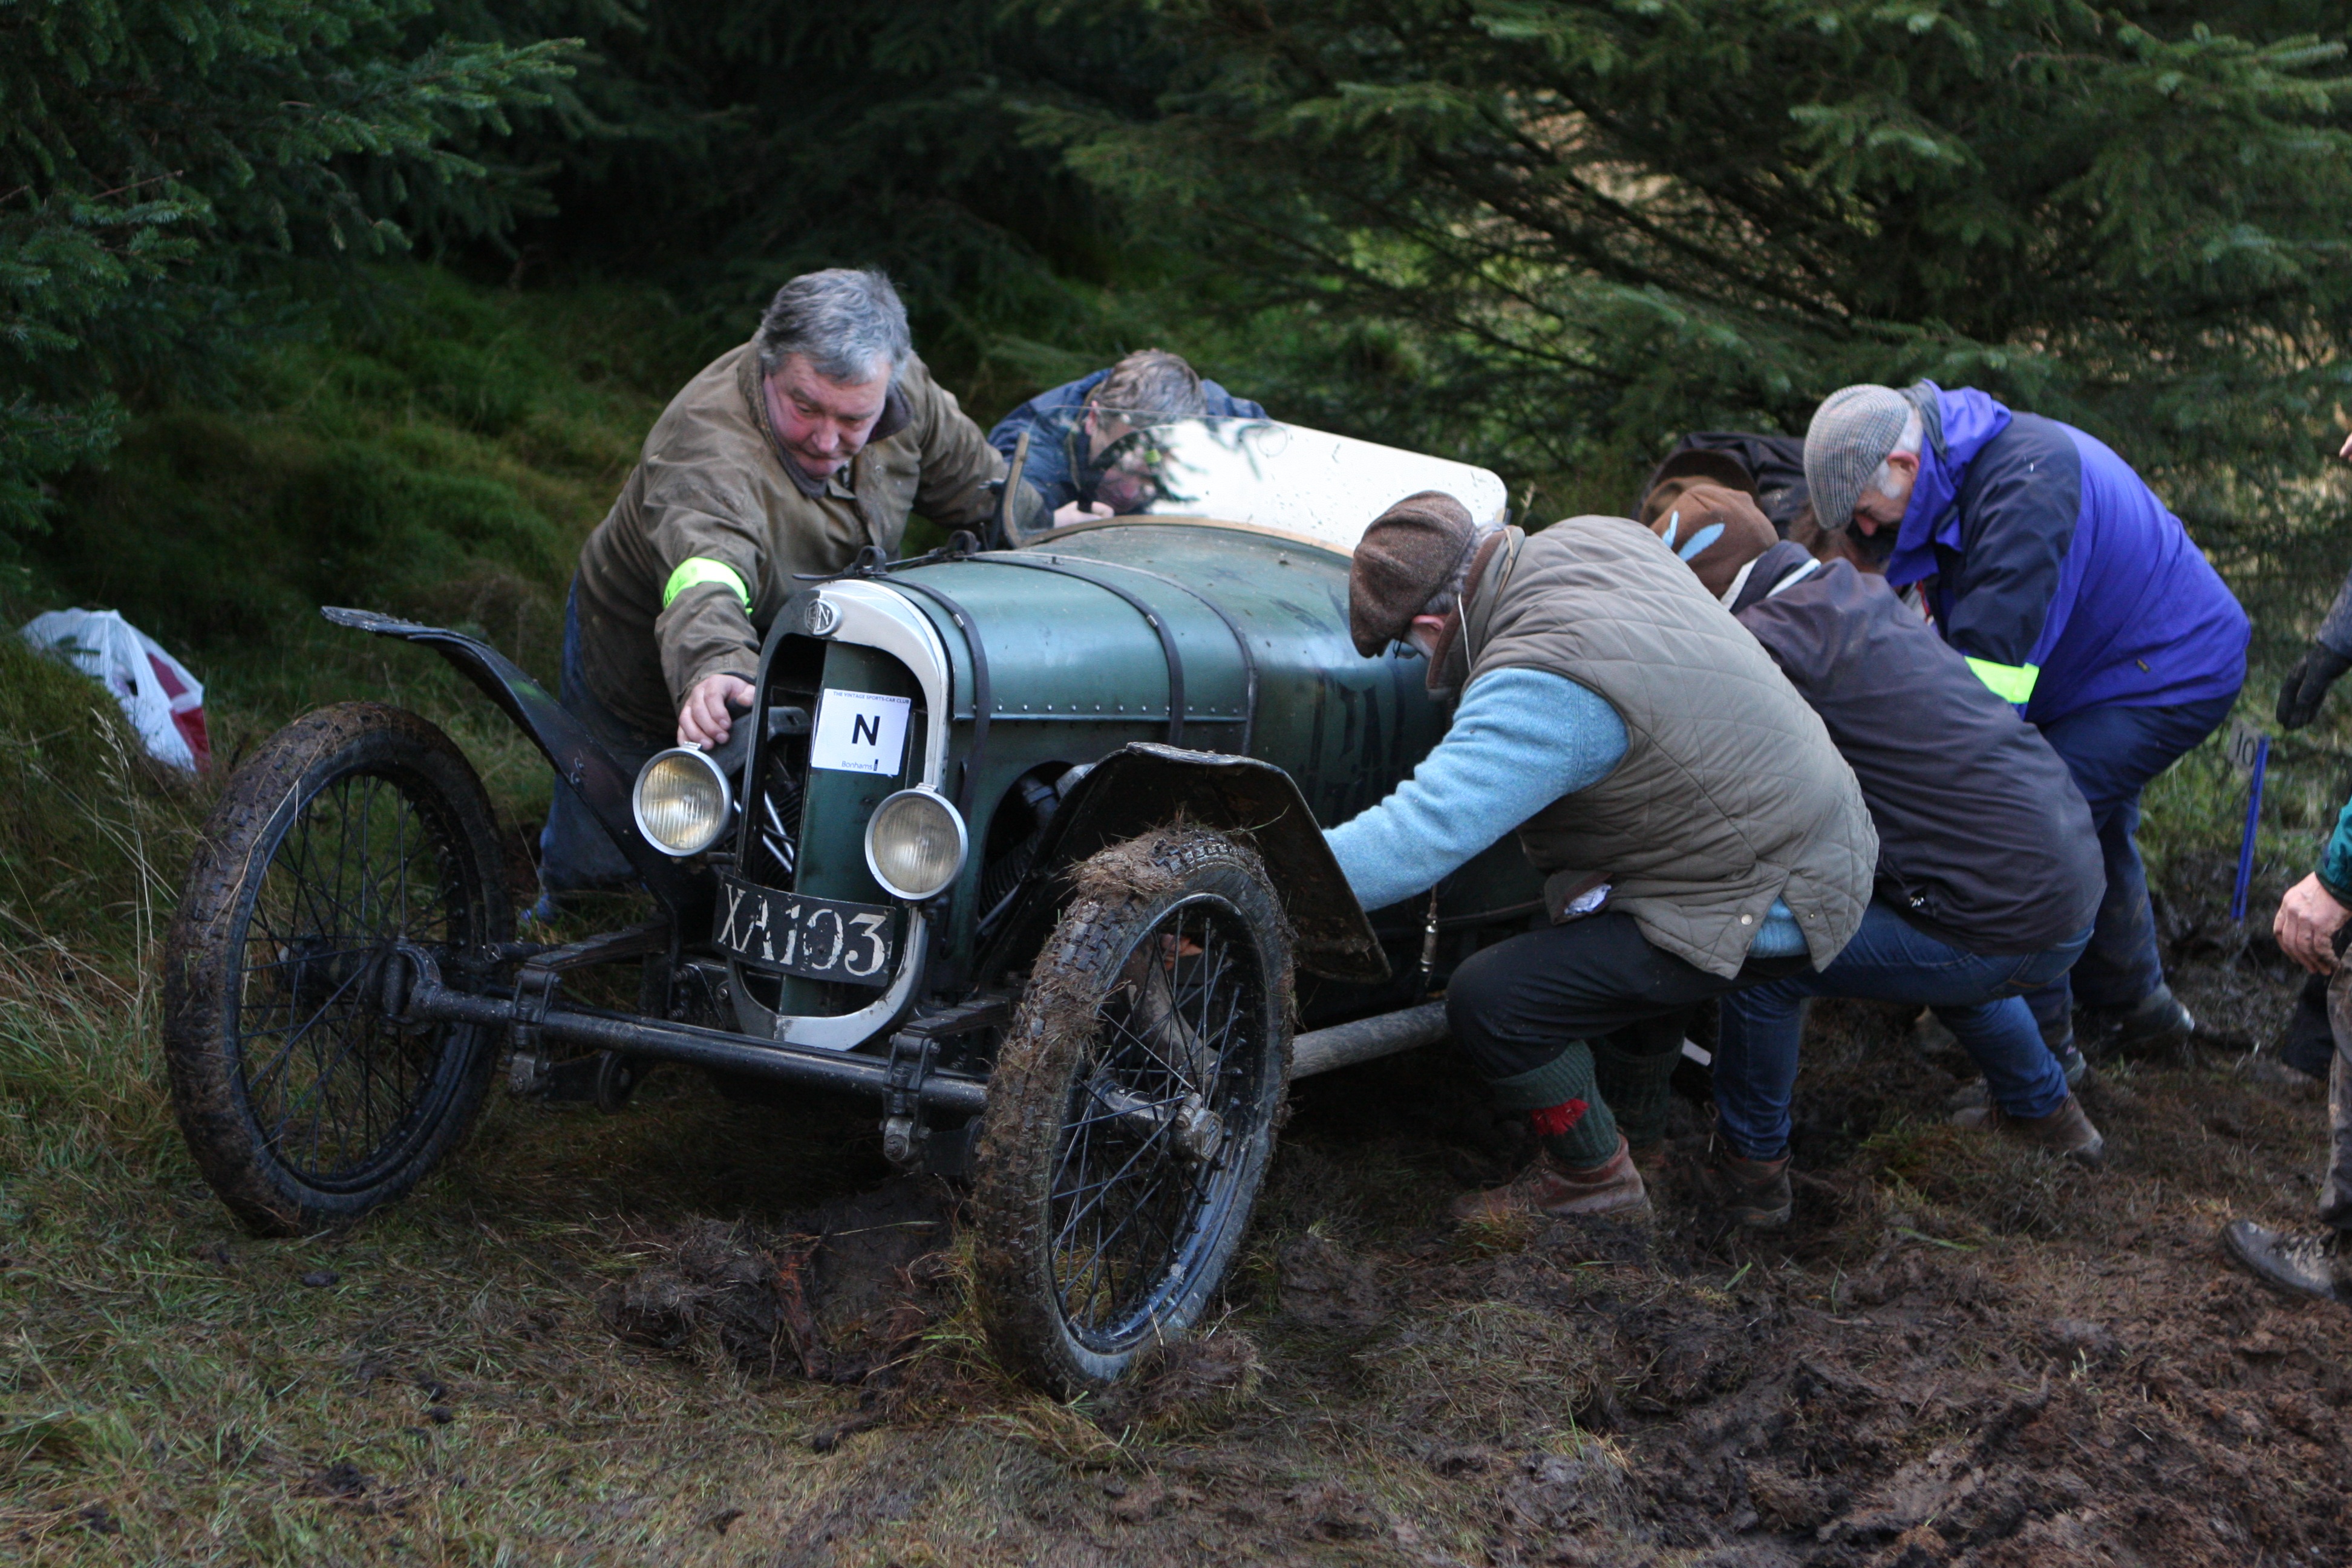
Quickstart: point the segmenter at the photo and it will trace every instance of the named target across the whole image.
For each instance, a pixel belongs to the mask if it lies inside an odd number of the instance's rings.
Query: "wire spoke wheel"
[[[253,1229],[281,1233],[346,1224],[408,1190],[456,1143],[481,1103],[493,1058],[490,1038],[472,1026],[400,1026],[382,1011],[384,960],[397,943],[415,943],[460,966],[507,932],[490,808],[469,765],[442,733],[413,715],[374,704],[349,704],[311,714],[272,738],[234,780],[209,825],[171,941],[165,1035],[176,1110],[208,1182]]]
[[[469,912],[449,838],[408,780],[375,773],[341,776],[302,805],[279,852],[269,863],[248,920],[239,995],[240,1079],[248,1110],[277,1158],[301,1179],[322,1187],[363,1186],[413,1141],[436,1085],[440,1031],[398,1031],[375,1005],[383,956],[396,941],[447,951],[453,931],[464,936]]]
[[[1288,1049],[1289,955],[1278,903],[1254,853],[1216,834],[1183,829],[1159,832],[1106,852],[1079,870],[1080,892],[1045,946],[993,1078],[975,1161],[982,1310],[998,1352],[1066,1394],[1112,1381],[1149,1348],[1188,1331],[1220,1282],[1245,1226],[1271,1152]]]

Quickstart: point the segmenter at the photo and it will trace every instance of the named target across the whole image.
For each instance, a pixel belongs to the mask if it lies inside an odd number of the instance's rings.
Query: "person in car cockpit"
[[[1152,491],[1121,458],[1132,449],[1131,437],[1154,426],[1198,416],[1265,419],[1263,407],[1201,377],[1183,358],[1155,347],[1129,354],[1110,368],[1038,395],[1008,414],[989,433],[988,440],[1009,462],[1024,430],[1031,437],[1023,479],[1039,493],[1056,527],[1141,509]]]

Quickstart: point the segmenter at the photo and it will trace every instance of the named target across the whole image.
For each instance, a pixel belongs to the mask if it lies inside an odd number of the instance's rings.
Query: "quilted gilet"
[[[1820,721],[1758,644],[1654,533],[1629,520],[1585,515],[1562,521],[1530,537],[1514,531],[1486,566],[1466,605],[1461,637],[1470,679],[1506,667],[1541,668],[1583,684],[1611,703],[1627,728],[1628,752],[1606,778],[1541,810],[1519,828],[1524,852],[1542,873],[1556,916],[1569,896],[1605,880],[1612,887],[1606,907],[1632,914],[1650,943],[1719,977],[1736,975],[1774,900],[1783,899],[1800,923],[1814,968],[1825,968],[1858,928],[1872,890],[1878,843],[1856,781]]]

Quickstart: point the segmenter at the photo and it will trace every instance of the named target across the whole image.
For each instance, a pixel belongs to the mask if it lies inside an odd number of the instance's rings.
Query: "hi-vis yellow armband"
[[[2023,705],[2030,700],[2039,675],[2039,667],[2031,665],[2009,666],[1969,657],[1965,659],[1970,668],[1990,690],[2006,701],[2014,705]]]
[[[725,563],[710,558],[692,557],[682,562],[669,577],[664,591],[662,607],[666,610],[685,591],[707,584],[718,584],[727,587],[738,596],[748,613],[752,599],[748,585],[739,573]]]

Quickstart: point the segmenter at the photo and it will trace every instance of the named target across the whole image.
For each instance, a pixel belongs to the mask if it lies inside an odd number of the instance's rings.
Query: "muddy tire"
[[[1273,1151],[1290,1047],[1291,957],[1287,928],[1263,865],[1254,852],[1218,834],[1179,827],[1157,831],[1097,855],[1076,870],[1075,895],[1039,956],[993,1073],[974,1158],[975,1286],[989,1342],[1000,1360],[1065,1397],[1116,1381],[1150,1347],[1187,1332],[1218,1286],[1242,1238]]]
[[[493,814],[476,772],[445,733],[413,713],[374,703],[347,703],[312,712],[278,732],[236,773],[207,825],[166,945],[164,1044],[176,1117],[205,1178],[238,1218],[257,1235],[297,1235],[345,1226],[406,1193],[460,1142],[481,1105],[498,1055],[493,1032],[472,1026],[399,1026],[378,1005],[383,956],[396,941],[417,944],[460,971],[511,931]]]

